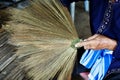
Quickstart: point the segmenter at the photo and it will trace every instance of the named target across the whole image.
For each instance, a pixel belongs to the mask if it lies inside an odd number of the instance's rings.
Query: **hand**
[[[94,50],[105,49],[114,50],[117,44],[117,42],[116,41],[105,36],[98,34],[96,34],[92,36],[87,39],[86,39],[82,42],[77,43],[75,46],[78,47],[82,47],[82,46],[86,49],[96,49]]]

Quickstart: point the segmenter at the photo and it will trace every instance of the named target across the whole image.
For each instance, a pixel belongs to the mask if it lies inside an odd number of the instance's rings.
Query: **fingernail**
[[[83,47],[78,43],[74,45],[76,46],[74,47],[78,48]]]
[[[85,41],[87,41],[87,39],[82,40]]]
[[[75,44],[75,47],[78,47],[78,44]]]

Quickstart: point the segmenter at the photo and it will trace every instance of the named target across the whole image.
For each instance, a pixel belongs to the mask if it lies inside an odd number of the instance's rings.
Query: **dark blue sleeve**
[[[60,0],[63,5],[68,7],[70,4],[71,3],[75,1],[76,2],[81,0]]]
[[[113,19],[114,23],[113,28],[114,26],[113,30],[117,40],[115,41],[117,41],[117,45],[113,53],[113,55],[116,59],[120,59],[120,3],[115,3],[113,6]]]
[[[116,59],[120,59],[120,41],[117,41],[117,45],[113,53],[113,55]]]

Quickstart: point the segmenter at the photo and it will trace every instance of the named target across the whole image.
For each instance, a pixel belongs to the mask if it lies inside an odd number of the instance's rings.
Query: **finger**
[[[89,44],[89,41],[84,41],[80,42],[76,44],[75,43],[75,47],[81,47]]]
[[[82,46],[86,49],[96,49],[96,45],[99,43],[94,39],[93,40],[85,41],[81,42],[76,44],[75,47],[82,47]]]
[[[85,41],[91,40],[97,37],[99,34],[96,34],[84,40]]]
[[[88,50],[92,48],[86,47],[83,48],[86,50]]]
[[[82,47],[81,43],[83,42],[78,42],[80,43],[76,43],[75,46],[76,48],[81,47]]]
[[[84,49],[88,50],[86,49],[92,49],[93,46],[90,44],[86,45],[85,44]]]
[[[88,46],[84,46],[84,49],[87,50],[90,48]]]

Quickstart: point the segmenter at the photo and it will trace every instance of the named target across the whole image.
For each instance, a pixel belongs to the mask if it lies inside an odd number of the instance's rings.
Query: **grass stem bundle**
[[[11,38],[9,39],[9,43],[14,45],[17,46],[17,50],[16,53],[19,59],[22,59],[19,66],[23,68],[29,80],[52,80],[56,78],[58,79],[56,80],[67,80],[67,77],[71,74],[76,56],[76,49],[71,47],[72,42],[76,39],[78,39],[78,36],[73,23],[71,19],[70,15],[67,9],[61,4],[59,0],[36,0],[30,3],[32,4],[28,7],[22,10],[15,9],[11,10],[12,17],[12,21],[10,22],[9,23],[10,27],[4,27],[4,29],[5,29],[11,33]]]

